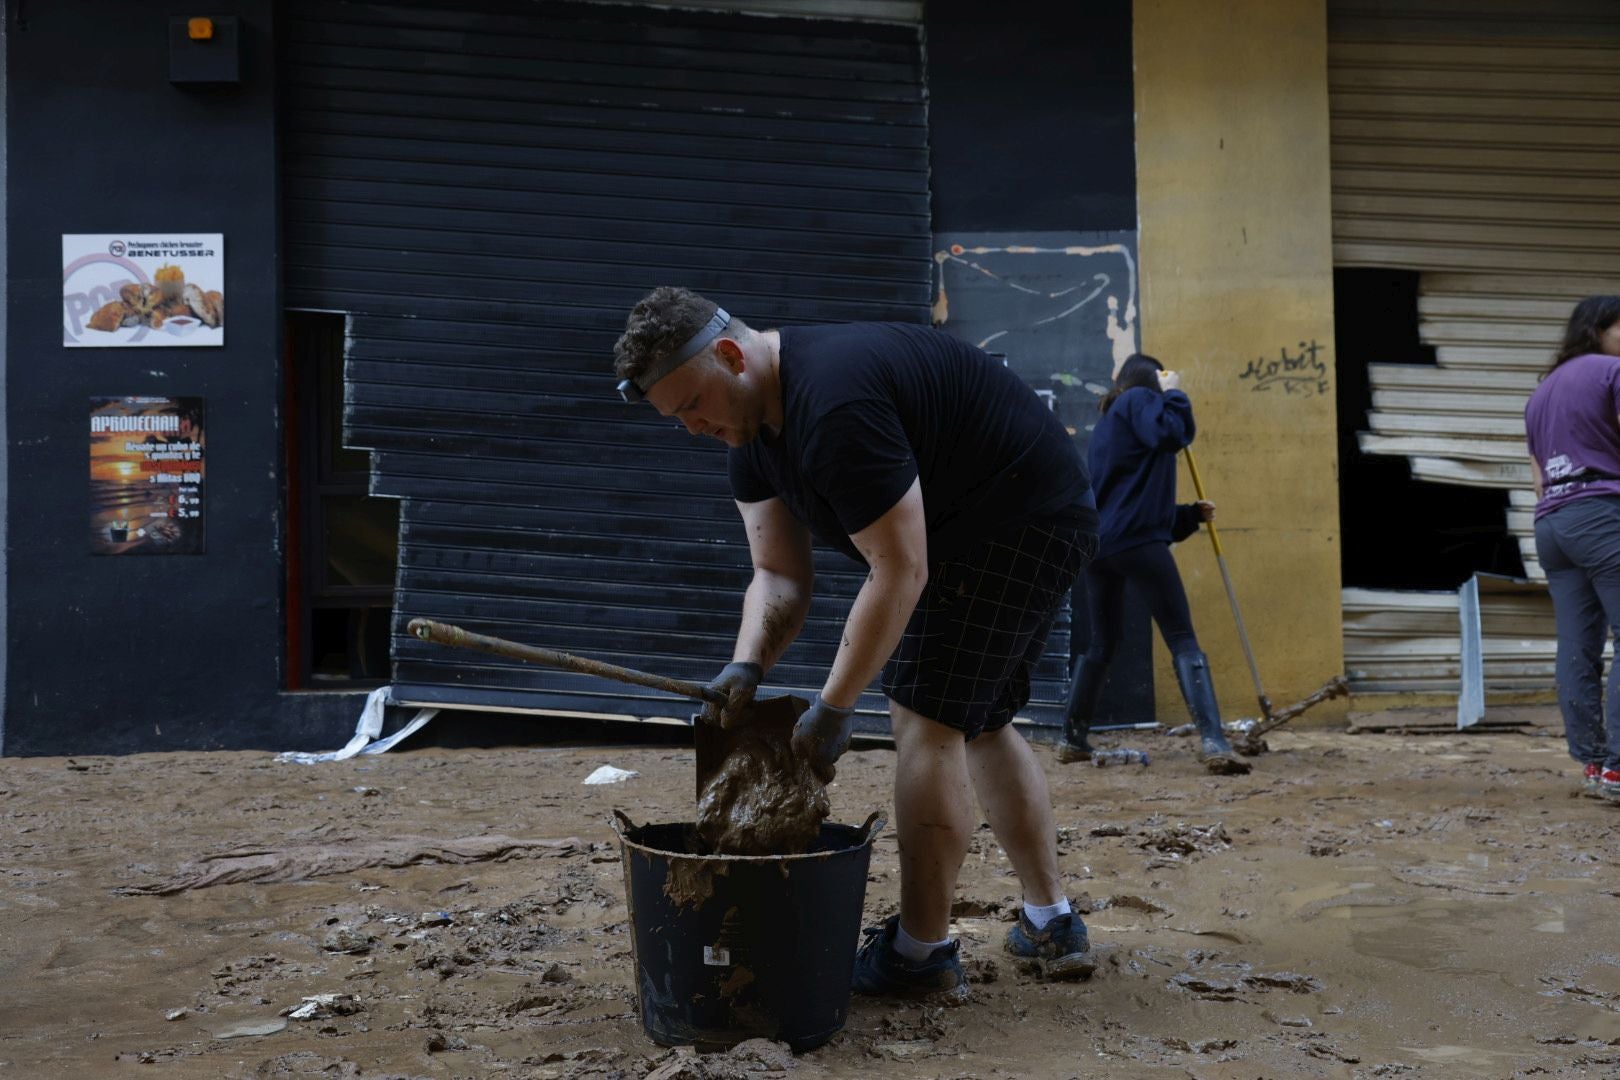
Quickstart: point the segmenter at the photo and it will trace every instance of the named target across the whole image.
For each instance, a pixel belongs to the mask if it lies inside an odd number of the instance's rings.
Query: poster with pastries
[[[222,234],[152,234],[64,234],[62,238],[64,346],[71,347],[147,347],[218,346],[224,343],[224,271]]]
[[[204,550],[204,399],[200,397],[128,397],[91,397],[89,410],[90,524],[91,552],[100,555],[164,555],[201,554]]]

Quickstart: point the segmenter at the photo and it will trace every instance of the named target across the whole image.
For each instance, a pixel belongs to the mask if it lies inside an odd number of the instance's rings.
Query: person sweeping
[[[1190,399],[1179,387],[1179,376],[1152,357],[1136,353],[1125,360],[1100,407],[1102,414],[1089,443],[1089,466],[1100,515],[1098,554],[1085,570],[1091,632],[1090,645],[1073,672],[1060,757],[1066,763],[1091,758],[1089,733],[1101,687],[1123,635],[1125,586],[1132,583],[1143,597],[1172,657],[1180,690],[1200,736],[1199,758],[1213,774],[1249,773],[1251,767],[1235,753],[1224,733],[1209,667],[1193,628],[1186,594],[1168,545],[1196,533],[1203,522],[1214,520],[1215,505],[1208,501],[1176,505],[1176,455],[1192,443],[1196,429]]]

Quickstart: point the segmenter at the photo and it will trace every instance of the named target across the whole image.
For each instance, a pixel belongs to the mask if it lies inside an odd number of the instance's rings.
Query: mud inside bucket
[[[693,1044],[702,1049],[724,1049],[756,1036],[786,1042],[796,1053],[818,1047],[842,1029],[846,1019],[872,840],[884,823],[875,813],[863,826],[823,823],[818,839],[805,854],[785,856],[703,856],[693,822],[636,825],[619,813],[616,825],[620,838],[632,935],[637,996],[644,1030],[659,1045]]]

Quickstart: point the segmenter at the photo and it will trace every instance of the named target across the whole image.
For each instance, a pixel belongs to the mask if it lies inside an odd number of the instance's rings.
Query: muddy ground
[[[1620,807],[1573,797],[1574,772],[1555,730],[1537,735],[1417,736],[1284,732],[1249,777],[1209,778],[1194,765],[1190,740],[1134,736],[1155,755],[1150,769],[1062,766],[1044,749],[1072,894],[1085,905],[1102,964],[1089,983],[1043,985],[998,950],[1017,889],[988,830],[977,836],[961,881],[958,907],[976,1002],[950,1011],[855,998],[846,1031],[824,1048],[791,1060],[768,1044],[692,1060],[648,1043],[636,1015],[621,868],[607,817],[618,806],[638,820],[690,820],[693,754],[683,746],[424,750],[311,767],[277,763],[261,752],[0,761],[0,1077],[657,1077],[1398,1077],[1620,1076]],[[159,897],[115,892],[171,878],[186,862],[226,851],[355,853],[463,841],[462,852],[506,851],[508,860],[351,870],[303,882],[224,884]],[[851,753],[833,790],[834,820],[857,822],[889,802],[891,751]],[[894,911],[898,890],[893,832],[878,842],[866,904],[870,922]],[[614,787],[580,785],[602,763],[640,772]],[[516,848],[489,837],[578,843]]]

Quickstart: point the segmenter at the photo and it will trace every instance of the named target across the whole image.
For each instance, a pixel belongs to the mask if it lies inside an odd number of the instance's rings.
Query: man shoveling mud
[[[732,661],[710,685],[729,694],[728,714],[746,708],[764,675],[801,631],[812,593],[811,535],[865,564],[870,572],[847,616],[842,640],[822,690],[793,731],[794,748],[827,780],[850,740],[853,705],[881,669],[896,743],[895,818],[901,858],[901,911],[868,939],[856,961],[857,992],[967,999],[958,944],[947,937],[955,883],[974,828],[973,791],[1021,881],[1025,906],[1005,942],[1010,953],[1043,960],[1048,974],[1062,978],[1090,973],[1086,927],[1060,888],[1049,794],[1038,760],[1010,722],[1029,697],[1031,674],[1062,598],[1095,549],[1097,516],[1085,471],[1068,435],[1032,390],[981,351],[937,330],[905,324],[857,324],[756,331],[696,293],[666,286],[638,302],[615,349],[621,393],[728,445],[730,484],[747,533],[754,568]]]

